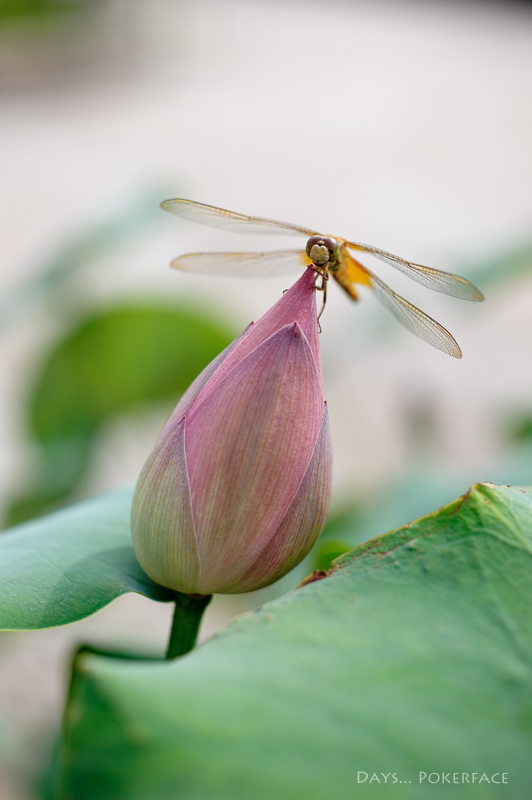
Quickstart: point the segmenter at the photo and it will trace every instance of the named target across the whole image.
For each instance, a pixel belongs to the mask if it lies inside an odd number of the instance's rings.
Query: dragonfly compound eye
[[[335,263],[338,259],[340,251],[339,245],[336,239],[332,237],[323,237],[323,243],[328,250],[329,256],[329,261],[331,265]]]
[[[323,237],[319,235],[315,235],[308,240],[306,247],[307,256],[311,259],[315,266],[324,266],[330,260],[329,248],[325,242],[332,241],[326,237]]]

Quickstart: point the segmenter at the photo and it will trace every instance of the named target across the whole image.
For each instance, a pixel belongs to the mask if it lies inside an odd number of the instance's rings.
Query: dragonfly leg
[[[325,308],[327,297],[327,285],[329,276],[327,271],[317,271],[317,274],[321,276],[321,285],[317,287],[317,290],[323,292],[322,306],[317,318],[318,323]]]

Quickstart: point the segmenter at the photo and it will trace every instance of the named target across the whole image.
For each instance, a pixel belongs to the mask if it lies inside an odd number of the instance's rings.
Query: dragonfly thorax
[[[308,240],[306,247],[306,253],[316,267],[323,267],[326,265],[329,267],[335,265],[338,260],[340,251],[340,246],[336,239],[319,235],[315,235]]]

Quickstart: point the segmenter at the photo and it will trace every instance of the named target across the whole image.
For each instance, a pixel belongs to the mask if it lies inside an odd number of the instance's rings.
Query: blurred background
[[[327,566],[338,553],[447,503],[477,481],[532,485],[532,145],[532,5],[525,3],[303,0],[0,0],[0,73],[2,205],[0,431],[1,511],[5,527],[84,497],[134,482],[163,422],[192,378],[245,326],[266,311],[297,278],[237,280],[186,275],[169,270],[168,261],[186,251],[293,247],[294,240],[229,235],[177,219],[157,207],[166,197],[184,197],[246,213],[271,217],[372,244],[418,262],[465,275],[487,295],[485,304],[475,305],[432,293],[380,264],[366,263],[395,288],[451,330],[465,353],[462,361],[453,360],[407,333],[366,293],[356,306],[333,286],[322,322],[322,360],[335,452],[334,499],[330,523],[306,564],[272,588],[254,595],[216,598],[206,616],[202,636],[209,636],[230,617],[292,587],[311,569]],[[81,642],[163,651],[172,609],[130,594],[82,623],[44,632],[2,634],[0,641],[0,796],[6,800],[27,800],[39,796],[39,778],[60,721],[72,648]]]

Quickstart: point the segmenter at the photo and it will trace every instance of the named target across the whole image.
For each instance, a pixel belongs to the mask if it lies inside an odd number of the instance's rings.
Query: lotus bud
[[[332,458],[327,409],[324,401],[319,350],[314,271],[308,268],[300,279],[257,323],[253,323],[203,371],[182,398],[163,429],[139,477],[132,506],[132,536],[137,557],[145,572],[157,583],[186,594],[238,593],[256,590],[277,580],[299,563],[310,550],[324,525],[330,498]]]

